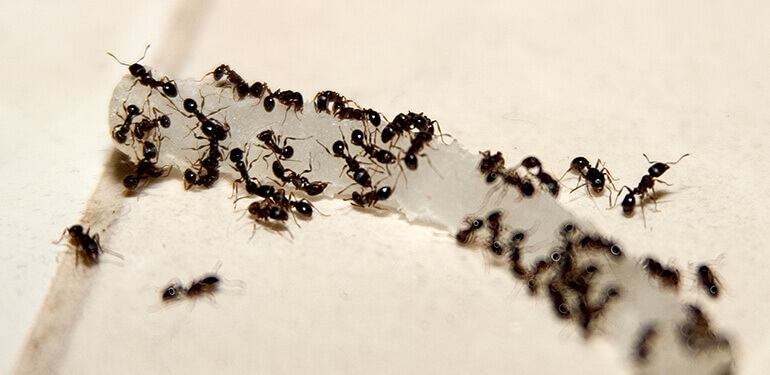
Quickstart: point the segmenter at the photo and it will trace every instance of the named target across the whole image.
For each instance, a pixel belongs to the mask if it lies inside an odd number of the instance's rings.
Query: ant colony
[[[677,296],[680,272],[651,258],[643,260],[631,256],[632,252],[563,209],[556,200],[562,186],[534,156],[506,161],[502,153],[469,151],[441,129],[438,122],[421,113],[409,111],[391,116],[359,104],[335,91],[322,91],[309,97],[294,91],[273,89],[263,82],[250,83],[225,64],[200,79],[173,80],[136,62],[115,88],[109,110],[110,133],[116,148],[130,157],[134,171],[123,179],[124,188],[137,194],[154,179],[179,175],[186,190],[208,189],[217,183],[232,184],[236,200],[245,200],[248,214],[241,220],[252,220],[255,226],[281,232],[292,227],[295,215],[311,218],[319,197],[342,199],[366,211],[385,210],[402,214],[408,221],[429,223],[453,235],[460,244],[484,251],[510,270],[512,279],[523,284],[531,295],[548,302],[555,317],[571,324],[584,335],[610,341],[642,373],[729,373],[732,368],[732,350],[728,341],[710,327],[709,319],[700,307],[679,303]],[[586,188],[600,193],[606,183],[613,186],[611,173],[599,163],[579,156],[568,169],[585,181],[574,189]],[[623,210],[633,210],[635,194],[641,199],[654,196],[653,183],[673,163],[655,163],[637,188],[623,187],[629,193],[622,203]],[[162,294],[163,301],[201,293],[213,293],[218,280],[203,278],[187,286],[172,284]],[[716,298],[719,282],[707,267],[693,272],[709,295]],[[87,245],[86,237],[75,231],[73,243]]]

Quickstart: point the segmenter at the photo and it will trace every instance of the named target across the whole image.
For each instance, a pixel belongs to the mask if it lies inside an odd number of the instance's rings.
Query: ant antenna
[[[132,64],[122,63],[115,55],[109,52],[107,52],[108,55],[112,57],[120,64],[124,66],[128,66]],[[143,60],[146,56],[146,54],[150,46],[150,44],[149,43],[146,47],[142,56],[136,63],[137,63]]]
[[[674,162],[668,162],[664,164],[666,164],[673,165],[671,164],[676,164],[681,161],[684,157],[690,156],[690,153],[687,153],[683,155],[676,161]],[[643,155],[650,164],[657,163],[655,162],[650,160],[646,154],[644,152]]]

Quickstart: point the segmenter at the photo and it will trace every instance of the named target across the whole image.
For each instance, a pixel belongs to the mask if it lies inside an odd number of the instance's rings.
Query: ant
[[[635,195],[639,195],[642,206],[642,212],[644,216],[643,201],[645,197],[650,197],[655,202],[655,197],[654,185],[656,181],[664,183],[664,181],[657,179],[670,168],[670,165],[676,164],[682,160],[685,157],[691,155],[688,153],[681,156],[677,161],[666,163],[650,161],[646,154],[643,154],[649,163],[653,165],[649,167],[648,174],[643,176],[636,188],[632,189],[627,186],[623,186],[618,192],[618,196],[616,199],[616,203],[623,189],[627,189],[628,193],[624,198],[621,204],[624,214],[629,215],[632,213],[636,203]],[[646,217],[645,219],[645,227],[646,225]]]
[[[221,260],[215,266],[213,271],[205,274],[198,278],[192,280],[189,287],[185,287],[178,279],[173,281],[167,286],[165,287],[161,297],[164,302],[168,302],[173,300],[177,300],[183,297],[194,298],[204,295],[208,295],[210,298],[218,290],[220,285],[223,281],[217,272],[221,265]]]
[[[343,172],[346,172],[348,176],[358,184],[364,187],[371,187],[371,177],[369,173],[365,168],[361,167],[360,163],[348,152],[346,152],[347,146],[344,140],[344,135],[342,140],[335,141],[332,147],[332,153],[324,145],[317,141],[327,152],[335,157],[341,158],[345,160],[346,164],[343,168]],[[347,167],[347,173],[345,170]]]
[[[133,135],[135,139],[144,139],[146,133],[148,133],[154,129],[158,129],[161,127],[165,128],[169,128],[171,123],[169,117],[164,114],[152,119],[145,117],[138,123],[134,125]]]
[[[403,160],[408,169],[412,170],[416,170],[418,165],[417,153],[418,153],[423,149],[426,144],[432,140],[433,136],[432,134],[425,131],[420,131],[412,140],[410,147],[406,150],[406,155]]]
[[[713,273],[710,268],[706,265],[700,265],[697,270],[697,273],[699,278],[698,280],[701,286],[708,292],[711,297],[716,298],[719,296],[719,285],[721,284],[719,280]]]
[[[482,159],[479,164],[478,169],[479,167],[480,172],[486,175],[493,173],[499,173],[504,171],[504,167],[505,161],[501,152],[497,151],[494,155],[488,150],[483,152],[480,152]]]
[[[391,196],[392,192],[392,188],[388,186],[383,186],[378,189],[376,188],[372,188],[371,191],[365,193],[361,193],[354,191],[351,198],[353,205],[359,207],[375,207],[376,203],[383,200],[387,200]]]
[[[133,77],[137,78],[137,82],[147,87],[161,90],[164,95],[172,98],[177,96],[178,92],[177,88],[174,82],[165,77],[159,81],[152,77],[152,72],[147,70],[144,66],[137,63],[145,58],[147,50],[149,49],[150,45],[146,46],[143,56],[136,63],[130,64],[123,63],[115,56],[111,53],[107,52],[107,54],[114,58],[120,64],[128,67],[130,73]]]
[[[155,144],[151,142],[145,141],[143,145],[143,159],[140,160],[136,166],[135,175],[129,175],[124,178],[123,183],[124,187],[129,190],[135,190],[138,188],[141,181],[150,177],[159,177],[163,175],[165,169],[155,167],[155,163],[157,162],[158,154],[158,150]]]
[[[87,265],[91,265],[99,262],[99,257],[101,253],[108,253],[122,260],[124,259],[122,255],[105,249],[100,244],[98,234],[90,235],[90,228],[84,232],[84,228],[80,225],[76,224],[64,230],[61,237],[56,243],[60,242],[64,237],[65,235],[69,235],[69,241],[71,245],[75,247],[76,253],[76,264],[81,256]]]
[[[481,228],[484,224],[484,220],[479,218],[473,219],[468,218],[464,221],[470,226],[468,228],[459,230],[455,237],[460,243],[464,244],[468,244],[471,240],[473,234]]]
[[[246,185],[246,189],[248,193],[252,195],[256,195],[258,191],[259,187],[258,183],[253,180],[249,175],[248,169],[244,160],[244,155],[243,151],[239,148],[235,148],[230,151],[229,160],[235,164],[234,169],[238,171],[241,177],[233,182],[234,188],[237,189],[237,183],[242,182]]]
[[[226,64],[220,64],[214,71],[208,74],[213,74],[215,81],[219,81],[222,78],[226,76],[227,80],[232,84],[239,97],[239,100],[249,94],[250,88],[247,82],[237,73],[233,70]]]
[[[247,210],[250,214],[255,216],[257,221],[258,220],[269,222],[270,219],[281,222],[286,222],[289,217],[287,212],[281,207],[275,204],[268,199],[263,199],[265,200],[252,202],[249,206]]]
[[[123,124],[116,125],[113,129],[112,133],[112,137],[121,144],[126,143],[127,139],[133,119],[141,113],[140,109],[135,105],[131,104],[126,107],[124,103],[124,110],[126,114]]]
[[[315,109],[317,113],[325,112],[331,114],[337,114],[341,109],[346,108],[346,106],[349,101],[343,96],[336,92],[329,90],[317,93],[314,99]],[[332,111],[329,110],[329,103],[333,104],[332,105]]]
[[[651,276],[656,277],[660,281],[663,286],[671,287],[677,289],[680,281],[680,272],[676,269],[670,269],[663,267],[660,263],[649,257],[643,260],[643,266]]]
[[[183,105],[184,110],[196,117],[201,124],[208,127],[218,131],[217,136],[218,140],[223,140],[227,138],[227,132],[229,132],[229,127],[225,127],[221,125],[217,124],[211,120],[199,110],[197,102],[194,99],[188,98],[184,100]],[[213,114],[218,112],[225,108],[223,108],[209,114],[209,116]],[[204,103],[202,102],[201,109]],[[204,128],[204,134],[206,133]]]
[[[275,135],[275,134],[272,130],[268,129],[260,133],[257,138],[267,146],[267,149],[272,151],[276,154],[283,159],[290,159],[294,154],[294,148],[285,144],[290,139],[297,139],[289,137],[284,138],[283,143],[284,147],[282,148],[277,145],[280,141],[280,136]]]
[[[284,184],[289,183],[295,186],[296,189],[301,190],[311,196],[320,195],[330,183],[317,181],[310,182],[306,177],[302,176],[303,174],[311,171],[313,169],[308,169],[298,174],[291,170],[284,168],[277,158],[272,165],[272,169],[275,176],[281,180]]]
[[[357,120],[364,121],[368,120],[370,123],[376,127],[380,125],[381,121],[381,117],[378,112],[371,109],[360,109],[348,107],[342,107],[335,111],[334,115],[341,120]]]
[[[367,144],[366,139],[363,131],[359,129],[354,129],[351,134],[351,143],[362,148],[367,155],[375,158],[379,162],[385,164],[389,164],[397,162],[394,156],[390,151],[384,149],[380,149],[371,142]]]
[[[283,189],[277,189],[272,188],[272,193],[265,197],[269,199],[274,203],[286,211],[290,211],[291,208],[303,215],[309,217],[313,215],[313,207],[311,203],[305,199],[297,201],[292,199],[291,193],[288,197]]]
[[[270,92],[270,89],[268,88],[266,83],[262,82],[255,82],[250,86],[248,90],[249,94],[259,99],[261,99],[265,92]]]
[[[264,101],[264,107],[267,112],[271,112],[275,106],[275,100],[277,100],[283,105],[287,106],[287,111],[293,107],[295,113],[302,112],[304,102],[301,93],[288,90],[282,92],[280,89],[269,94]]]
[[[575,171],[580,175],[578,181],[578,186],[569,192],[572,192],[584,186],[588,189],[588,185],[596,194],[600,194],[603,190],[605,186],[605,182],[608,181],[612,184],[613,188],[615,188],[613,181],[614,179],[608,169],[604,166],[600,171],[598,168],[600,164],[604,165],[598,158],[596,164],[593,168],[585,157],[580,156],[573,159],[569,169],[563,174],[562,179],[569,171]],[[587,182],[580,186],[580,179],[585,179]]]
[[[492,234],[490,241],[490,249],[494,254],[498,255],[502,255],[503,251],[503,246],[499,239],[502,228],[501,220],[503,213],[500,211],[494,211],[488,215],[486,222]]]

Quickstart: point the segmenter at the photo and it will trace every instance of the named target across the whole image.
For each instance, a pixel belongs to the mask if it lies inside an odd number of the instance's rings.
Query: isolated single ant
[[[267,149],[272,151],[274,153],[280,158],[285,159],[290,159],[294,155],[294,151],[293,147],[286,145],[287,141],[290,139],[295,139],[297,138],[287,137],[283,139],[283,147],[277,146],[280,142],[281,137],[276,135],[272,130],[268,129],[260,133],[257,137],[260,141],[264,143]]]
[[[100,253],[108,253],[122,260],[124,259],[122,255],[105,249],[100,244],[98,234],[90,235],[90,228],[84,232],[84,228],[80,225],[76,224],[64,230],[61,237],[56,243],[60,242],[64,237],[65,235],[69,235],[69,241],[72,246],[75,247],[76,255],[76,264],[81,256],[84,260],[84,263],[89,266],[99,262]]]
[[[141,113],[140,108],[132,104],[127,106],[127,108],[124,104],[124,110],[126,114],[123,124],[116,125],[113,129],[112,133],[112,137],[118,142],[122,144],[126,143],[127,139],[133,119]]]
[[[337,114],[341,109],[346,108],[346,106],[349,101],[343,96],[336,92],[328,90],[317,93],[314,99],[315,109],[317,113],[324,112],[331,114]],[[332,111],[329,110],[329,104],[332,104]]]
[[[387,200],[392,194],[392,188],[388,186],[384,186],[379,188],[373,188],[368,192],[364,193],[360,193],[356,191],[353,192],[351,198],[353,206],[364,207],[375,207],[376,203],[380,201]]]
[[[664,183],[664,181],[657,179],[670,168],[670,165],[677,164],[685,157],[691,155],[688,153],[681,156],[677,161],[666,163],[650,161],[646,154],[643,154],[649,163],[654,165],[649,167],[648,174],[643,176],[636,188],[632,189],[627,186],[623,186],[618,192],[617,201],[623,189],[627,189],[628,193],[623,199],[621,205],[625,214],[630,215],[633,211],[636,204],[636,195],[640,195],[640,202],[642,206],[642,212],[644,216],[643,200],[647,196],[655,202],[655,196],[654,185],[656,181]],[[646,225],[646,216],[645,218],[645,227]]]
[[[580,156],[573,159],[569,168],[562,177],[563,179],[571,170],[579,174],[578,182],[578,186],[571,190],[570,193],[575,191],[584,186],[588,189],[589,186],[596,194],[600,194],[603,190],[607,180],[615,188],[613,181],[614,179],[608,169],[604,166],[600,171],[597,167],[604,164],[598,158],[594,167],[591,166],[589,161],[584,157]],[[579,185],[582,178],[586,181],[583,185]]]
[[[644,259],[643,266],[647,271],[651,277],[655,277],[660,281],[661,285],[675,289],[677,289],[680,281],[680,272],[676,269],[671,269],[663,267],[662,264],[649,257]]]
[[[137,78],[137,82],[147,87],[161,90],[164,95],[171,98],[176,97],[178,92],[174,82],[165,77],[159,81],[154,79],[152,76],[152,72],[147,70],[144,66],[137,63],[146,57],[146,53],[150,46],[148,45],[145,50],[143,56],[136,63],[130,64],[123,63],[115,56],[111,53],[107,52],[107,54],[114,58],[120,64],[128,67],[130,73],[133,77]]]
[[[233,70],[226,64],[220,64],[214,71],[208,74],[213,74],[214,80],[217,81],[221,80],[224,76],[232,84],[240,99],[244,97],[249,94],[250,90],[249,84],[237,73]]]
[[[140,182],[151,177],[157,178],[162,176],[167,171],[163,168],[158,168],[155,166],[158,156],[158,150],[155,144],[146,140],[143,145],[143,158],[136,164],[135,174],[126,176],[123,181],[124,187],[129,190],[136,190],[139,186]]]
[[[703,288],[711,297],[716,298],[719,296],[719,285],[721,284],[719,280],[713,273],[710,268],[706,265],[700,265],[697,269],[698,279],[699,283]]]

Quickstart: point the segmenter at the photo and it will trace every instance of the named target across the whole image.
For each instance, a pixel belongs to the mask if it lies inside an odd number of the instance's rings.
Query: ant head
[[[533,195],[535,190],[534,186],[531,182],[527,181],[525,182],[519,186],[521,192],[524,196],[529,197]]]
[[[258,215],[261,209],[260,202],[254,201],[256,202],[253,202],[248,206],[247,211],[252,215]]]
[[[74,225],[67,229],[67,231],[70,236],[79,236],[83,234],[83,227],[80,225]]]
[[[140,114],[140,109],[135,105],[132,104],[128,106],[127,105],[126,110],[127,114],[131,116],[135,116],[139,114]]]
[[[213,73],[214,79],[217,81],[221,79],[229,70],[228,66],[224,64],[222,64],[215,69]]]
[[[384,128],[381,134],[381,139],[383,143],[387,143],[391,141],[396,135],[396,129],[393,125],[389,124],[384,127]],[[397,121],[394,119],[393,124]]]
[[[260,97],[264,94],[265,88],[264,84],[261,82],[254,82],[249,88],[249,93],[254,96],[259,98]]]
[[[194,99],[190,98],[186,98],[183,103],[183,107],[186,111],[190,113],[194,113],[197,112],[198,107],[197,103]]]
[[[636,201],[635,202],[635,197],[633,192],[629,192],[624,198],[621,204],[623,209],[623,212],[627,214],[631,213],[633,211]]]
[[[187,183],[192,184],[197,180],[197,175],[193,170],[189,168],[185,170],[184,174],[184,178]]]
[[[334,143],[332,148],[333,154],[337,157],[339,157],[344,156],[345,146],[343,141],[339,140],[335,142]]]
[[[327,92],[320,92],[316,95],[315,100],[315,106],[316,112],[328,111],[328,101]]]
[[[234,149],[230,151],[230,153],[229,158],[231,162],[235,163],[243,160],[243,151],[239,148],[234,148]]]
[[[273,131],[268,129],[260,133],[257,137],[260,141],[265,142],[266,142],[272,139],[273,135]]]
[[[485,222],[481,219],[474,219],[473,221],[472,219],[471,225],[473,228],[478,229],[482,227],[484,223]]]
[[[582,171],[584,169],[589,167],[590,165],[589,161],[584,157],[580,156],[581,157],[577,157],[572,160],[571,165],[572,169],[574,169],[578,171]]]
[[[649,167],[648,172],[652,177],[659,177],[667,171],[670,167],[668,164],[658,162]]]
[[[525,238],[525,234],[522,232],[515,232],[512,236],[512,241],[514,244],[518,244],[522,242]]]

